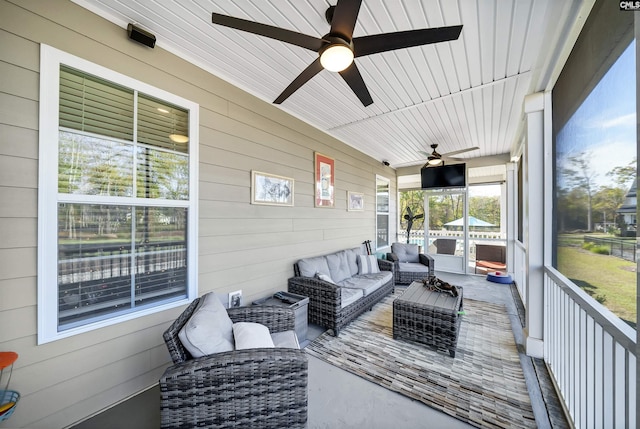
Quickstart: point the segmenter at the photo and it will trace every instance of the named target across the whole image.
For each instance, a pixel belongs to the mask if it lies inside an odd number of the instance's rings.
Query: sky
[[[556,140],[558,168],[561,161],[583,152],[587,152],[592,160],[591,168],[596,170],[595,183],[600,186],[613,184],[613,179],[605,175],[615,167],[627,166],[637,156],[636,139],[636,101],[635,42],[632,42],[597,85],[559,133]],[[563,186],[563,178],[559,174],[558,185]]]

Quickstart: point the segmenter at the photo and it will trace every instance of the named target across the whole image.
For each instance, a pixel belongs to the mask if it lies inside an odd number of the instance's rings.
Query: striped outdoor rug
[[[392,339],[392,301],[400,294],[397,290],[395,295],[388,297],[341,331],[338,339],[325,332],[305,348],[309,354],[391,390],[400,393],[477,427],[484,428],[536,428],[535,421],[508,315],[505,306],[467,299],[463,300],[465,314],[461,324],[455,359],[451,358],[446,350],[437,350],[417,343]]]

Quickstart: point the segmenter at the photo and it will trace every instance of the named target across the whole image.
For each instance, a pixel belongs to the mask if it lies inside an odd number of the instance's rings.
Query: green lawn
[[[616,257],[596,254],[582,249],[574,245],[568,247],[558,247],[558,270],[574,282],[591,296],[601,301],[602,304],[634,328],[636,324],[636,264]]]

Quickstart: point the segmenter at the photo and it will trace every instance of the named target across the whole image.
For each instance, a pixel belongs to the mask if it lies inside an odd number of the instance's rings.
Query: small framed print
[[[251,175],[252,198],[250,203],[254,204],[294,206],[294,179],[290,178],[261,172],[252,170]]]
[[[347,205],[348,211],[364,211],[364,193],[354,192],[348,191],[347,196]]]
[[[228,296],[228,307],[230,308],[234,308],[241,307],[242,303],[242,290],[237,290],[239,291],[230,292]]]
[[[335,199],[334,178],[335,172],[334,159],[328,157],[316,152],[315,155],[315,207],[334,207]]]

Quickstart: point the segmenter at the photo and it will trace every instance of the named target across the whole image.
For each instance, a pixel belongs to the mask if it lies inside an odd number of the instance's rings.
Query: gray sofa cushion
[[[344,308],[358,300],[363,297],[363,290],[361,289],[342,288],[341,293],[341,308]]]
[[[417,244],[401,243],[393,243],[391,247],[392,251],[397,257],[400,262],[419,262],[419,249]]]
[[[330,277],[335,281],[329,269],[325,256],[319,256],[315,257],[305,258],[298,261],[298,267],[302,276],[307,277],[315,277],[316,273],[324,274]]]
[[[353,248],[351,249],[347,249],[345,252],[347,256],[347,260],[349,269],[351,276],[357,275],[358,271],[357,256],[362,254],[362,250],[359,248]]]
[[[381,272],[355,276],[344,280],[338,284],[343,288],[343,295],[345,289],[355,289],[363,291],[363,296],[366,296],[378,289],[392,278],[393,274],[389,271],[385,271]]]
[[[340,251],[332,254],[326,255],[326,259],[330,273],[330,276],[335,283],[338,284],[343,280],[351,277],[351,273],[348,262],[347,253],[344,251]]]

